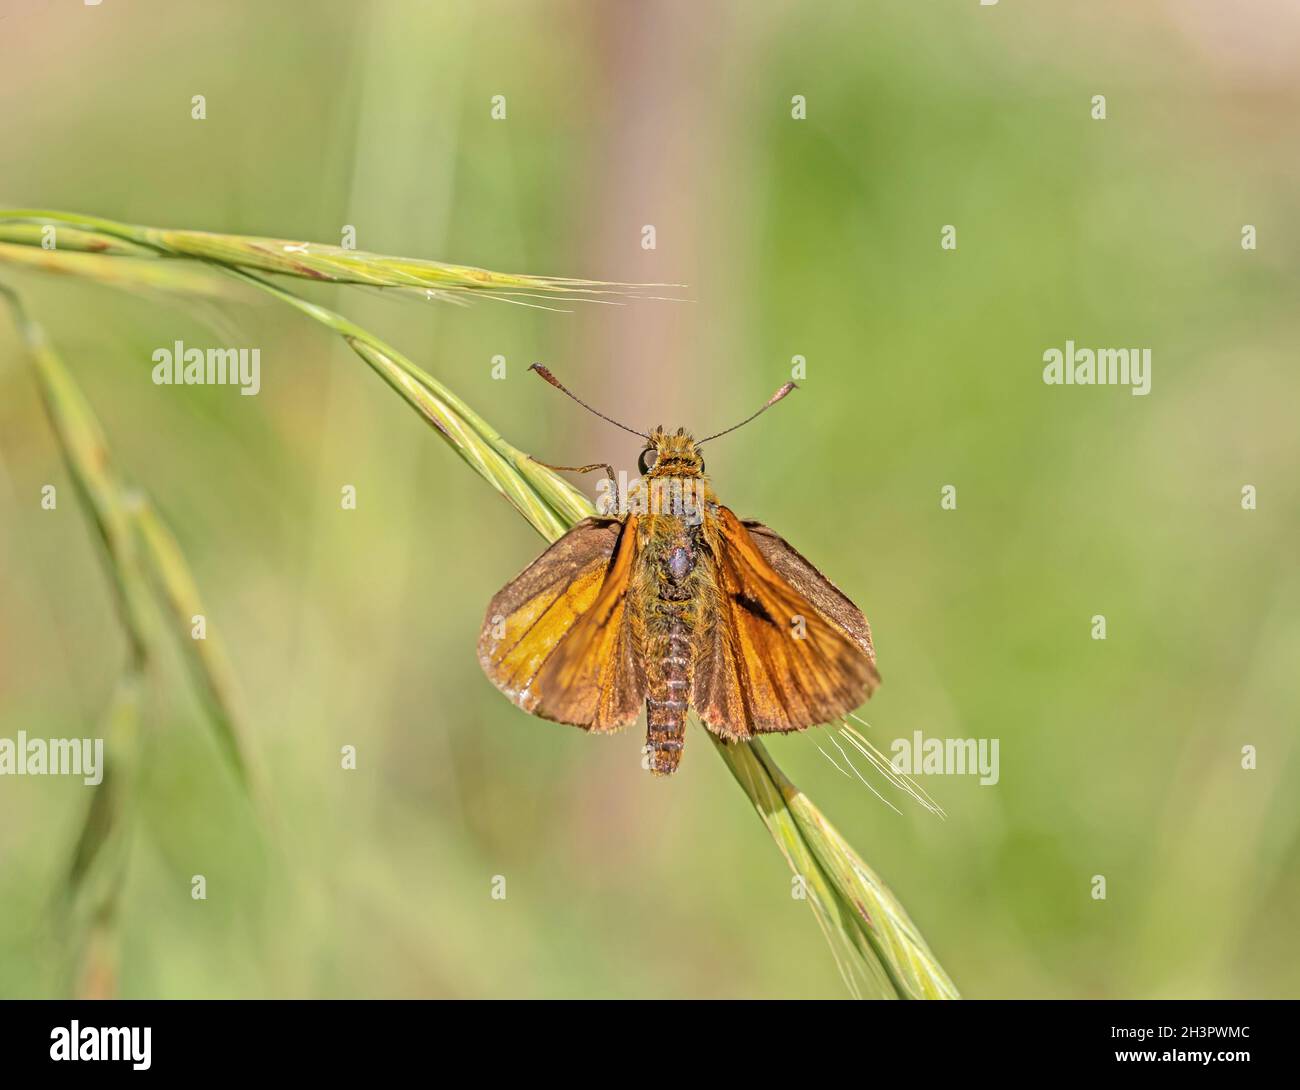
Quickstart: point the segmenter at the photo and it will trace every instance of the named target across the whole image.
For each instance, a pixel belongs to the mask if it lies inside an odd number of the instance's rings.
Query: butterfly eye
[[[702,475],[705,471],[705,462],[701,457],[700,461],[699,470]]]
[[[643,475],[649,472],[653,468],[657,461],[657,450],[653,448],[647,448],[640,454],[639,461],[639,470]]]

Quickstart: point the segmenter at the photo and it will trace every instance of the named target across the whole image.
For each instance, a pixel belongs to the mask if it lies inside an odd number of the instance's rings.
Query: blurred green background
[[[334,242],[353,224],[359,247],[514,271],[686,284],[689,301],[545,312],[483,299],[465,308],[299,283],[301,290],[379,333],[453,388],[518,446],[554,463],[606,460],[633,471],[638,445],[526,374],[536,358],[617,419],[714,431],[748,414],[807,357],[801,392],[708,453],[722,502],[779,530],[865,608],[887,683],[864,713],[877,746],[911,735],[1000,738],[1001,782],[925,778],[950,817],[941,822],[895,794],[901,817],[823,759],[816,732],[772,741],[773,754],[894,888],[965,995],[976,997],[1294,996],[1300,992],[1300,808],[1296,664],[1299,654],[1296,194],[1300,174],[1299,14],[1289,3],[868,3],[168,2],[0,2],[0,206],[68,209],[131,222]],[[270,788],[275,828],[264,834],[234,784],[173,660],[151,685],[141,815],[123,902],[121,993],[130,996],[841,996],[842,983],[806,903],[791,898],[788,868],[705,738],[693,728],[680,774],[661,783],[640,770],[641,724],[609,740],[523,716],[482,677],[473,651],[485,603],[543,543],[334,337],[287,309],[255,298],[205,314],[173,301],[0,267],[48,330],[100,416],[121,467],[150,490],[175,527],[239,677],[239,702]],[[0,737],[96,734],[126,650],[90,526],[76,505],[17,338],[4,320],[0,342]],[[70,778],[0,778],[0,996],[64,995],[64,936],[51,909],[91,792]],[[150,353],[175,342],[261,347],[262,391],[152,385]],[[1153,392],[1043,385],[1041,353],[1065,343],[1153,348]],[[57,513],[38,507],[47,482],[61,486]],[[1258,225],[1259,250],[1242,251],[1241,225]],[[358,771],[339,770],[345,744],[359,747]],[[958,510],[940,510],[942,485],[958,486]],[[357,486],[358,510],[339,510],[343,484]],[[942,225],[957,226],[958,250],[939,248]],[[1240,509],[1244,484],[1258,488],[1258,511]],[[190,900],[195,873],[207,876],[208,900]],[[1107,95],[1107,120],[1090,118],[1092,95]],[[1092,615],[1107,616],[1108,639],[1090,638]]]

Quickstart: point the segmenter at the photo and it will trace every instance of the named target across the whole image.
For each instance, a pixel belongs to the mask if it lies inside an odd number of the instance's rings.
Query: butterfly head
[[[647,447],[640,453],[639,466],[642,475],[651,479],[672,477],[685,478],[698,478],[704,476],[705,464],[695,440],[681,428],[672,433],[660,427],[649,433]]]

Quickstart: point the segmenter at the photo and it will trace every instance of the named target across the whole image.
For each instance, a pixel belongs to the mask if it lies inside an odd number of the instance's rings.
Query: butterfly
[[[837,720],[863,703],[880,683],[868,621],[853,603],[779,535],[755,520],[743,520],[717,501],[706,476],[701,446],[756,418],[796,387],[788,382],[742,424],[697,441],[683,430],[639,432],[600,413],[567,389],[540,363],[530,368],[594,414],[647,441],[638,461],[641,477],[623,496],[613,514],[584,518],[491,599],[478,644],[479,662],[492,683],[527,713],[601,734],[617,731],[647,711],[646,767],[658,776],[674,773],[681,761],[688,710],[694,710],[707,729],[728,742],[799,730]],[[615,493],[618,487],[612,466],[547,467],[581,473],[604,468]]]

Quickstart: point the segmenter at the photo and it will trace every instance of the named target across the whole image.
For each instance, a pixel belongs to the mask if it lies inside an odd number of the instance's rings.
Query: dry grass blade
[[[233,711],[234,677],[222,640],[214,633],[208,631],[203,638],[192,638],[191,627],[195,618],[208,616],[184,555],[174,535],[144,494],[137,491],[130,496],[131,510],[143,549],[145,564],[167,607],[171,628],[217,739],[240,780],[251,790],[257,782],[251,773],[238,719]]]
[[[651,290],[678,285],[644,285],[496,272],[470,266],[372,253],[321,243],[197,231],[160,229],[52,210],[26,209],[0,209],[0,241],[40,246],[44,227],[54,227],[56,246],[110,254],[127,253],[196,259],[232,268],[287,275],[322,282],[380,287],[427,293],[429,298],[484,295],[522,304],[522,298],[539,297],[573,301],[615,301],[632,297],[651,298]]]
[[[72,925],[69,970],[74,994],[91,997],[112,994],[116,979],[116,916],[131,832],[128,784],[133,777],[137,754],[140,679],[146,667],[154,622],[148,607],[148,591],[126,502],[113,472],[102,430],[82,395],[46,341],[43,330],[29,318],[13,291],[0,285],[0,292],[9,302],[17,328],[34,362],[42,396],[71,478],[101,540],[129,650],[108,717],[105,739],[104,777],[91,802],[69,871],[64,906]]]

